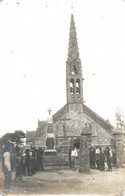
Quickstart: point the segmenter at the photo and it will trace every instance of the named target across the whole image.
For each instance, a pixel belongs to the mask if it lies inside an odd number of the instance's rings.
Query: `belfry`
[[[84,104],[83,91],[83,82],[82,67],[79,52],[77,38],[74,17],[72,13],[71,17],[70,28],[69,39],[68,54],[66,64],[66,89],[67,103],[63,107],[50,117],[49,117],[50,121],[46,120],[47,121],[42,121],[38,120],[38,126],[36,131],[27,131],[27,144],[29,144],[33,147],[47,149],[48,146],[53,146],[54,149],[60,152],[61,155],[66,161],[68,158],[69,147],[73,146],[79,149],[81,133],[83,130],[83,126],[85,131],[91,132],[91,139],[89,143],[90,146],[111,146],[111,138],[113,127],[110,123],[102,118]],[[48,141],[52,141],[53,143],[46,144]]]

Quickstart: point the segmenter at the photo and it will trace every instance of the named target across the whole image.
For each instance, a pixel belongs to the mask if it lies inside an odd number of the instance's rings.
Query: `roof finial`
[[[71,10],[73,10],[73,1],[71,4]]]
[[[51,115],[52,110],[50,108],[48,109],[49,115]]]
[[[74,9],[73,0],[71,3],[71,13],[73,14],[75,12]]]

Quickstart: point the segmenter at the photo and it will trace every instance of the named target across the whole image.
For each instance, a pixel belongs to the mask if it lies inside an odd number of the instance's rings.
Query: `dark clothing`
[[[108,157],[107,159],[107,163],[109,170],[112,170],[111,158]]]
[[[43,170],[43,150],[39,150],[37,154],[37,158],[38,166],[38,170]]]
[[[70,170],[72,168],[72,164],[71,155],[71,149],[69,149],[69,155],[68,153],[69,157],[69,164]]]
[[[16,159],[16,172],[15,179],[21,179],[22,177],[22,157],[21,156],[17,156]]]
[[[95,154],[95,160],[97,167],[97,169],[100,169],[100,155],[99,154]]]
[[[104,153],[100,153],[100,170],[103,171],[105,170],[105,154]]]
[[[94,149],[90,149],[90,168],[93,169],[95,168],[95,150]]]
[[[22,156],[21,160],[22,158],[22,175],[25,176],[26,174],[26,160],[25,156]]]
[[[29,175],[27,176],[31,175],[31,165],[30,154],[28,153],[26,153],[26,158],[25,156],[26,160],[26,164],[25,162],[26,166],[26,175]]]

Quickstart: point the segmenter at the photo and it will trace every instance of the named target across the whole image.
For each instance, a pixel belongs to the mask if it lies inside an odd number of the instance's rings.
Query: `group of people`
[[[15,180],[19,180],[22,179],[23,176],[30,176],[37,172],[37,171],[42,170],[43,170],[43,150],[41,148],[37,149],[36,148],[32,148],[30,149],[32,150],[28,149],[21,151],[19,150],[15,159]]]
[[[41,148],[36,149],[36,148],[27,149],[25,150],[18,147],[19,146],[14,147],[14,146],[11,142],[7,142],[7,143],[3,145],[2,152],[2,166],[3,172],[5,177],[4,186],[6,189],[10,189],[11,181],[11,171],[15,171],[15,180],[22,180],[23,176],[30,176],[40,170],[43,170],[43,149]],[[92,147],[89,149],[90,161],[90,168],[93,169],[99,169],[103,171],[105,170],[105,162],[107,162],[109,172],[110,171],[112,171],[112,151],[108,145],[105,149],[100,147]],[[76,170],[77,164],[77,159],[79,153],[77,148],[71,148],[69,151],[69,163],[70,169]]]
[[[5,189],[10,189],[12,173],[12,171],[15,171],[15,180],[22,180],[23,176],[30,176],[40,170],[43,170],[43,149],[41,148],[38,149],[34,148],[24,150],[24,149],[17,147],[19,146],[14,147],[14,146],[12,143],[8,142],[7,143],[3,145],[2,152],[2,169],[5,177],[4,184]]]
[[[90,164],[90,168],[93,169],[98,169],[102,171],[106,170],[105,169],[105,165],[107,165],[104,163],[107,163],[108,169],[108,171],[112,171],[112,160],[113,156],[111,148],[107,146],[106,148],[96,147],[91,147],[89,150]],[[69,163],[70,169],[75,170],[76,170],[77,164],[77,160],[79,159],[77,159],[79,152],[79,150],[74,147],[75,148],[70,148],[69,151]]]
[[[90,167],[91,169],[95,169],[96,168],[101,170],[102,171],[106,170],[105,169],[105,164],[107,161],[108,171],[112,171],[112,160],[113,156],[111,148],[107,146],[106,148],[96,147],[91,147],[90,150]]]

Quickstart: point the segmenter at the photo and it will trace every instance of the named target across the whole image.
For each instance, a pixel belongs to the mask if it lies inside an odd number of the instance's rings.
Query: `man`
[[[78,155],[76,148],[74,148],[71,153],[71,159],[73,163],[72,168],[74,170],[76,170],[76,158]]]
[[[15,180],[22,180],[23,175],[22,174],[23,170],[22,172],[22,155],[21,151],[19,151],[16,158],[16,167]]]
[[[97,167],[97,169],[100,169],[100,150],[98,146],[96,147],[95,156],[95,160]]]
[[[106,156],[108,168],[108,171],[112,171],[112,166],[111,162],[112,158],[112,151],[107,145],[106,152]]]
[[[92,147],[90,149],[90,167],[91,169],[95,169],[95,149],[96,148]]]
[[[100,170],[103,171],[105,170],[105,154],[103,149],[101,147],[100,150]]]
[[[12,144],[11,146],[10,142],[8,142],[4,145],[6,146],[3,146],[2,153],[2,169],[5,177],[4,182],[4,188],[8,190],[10,190],[11,184],[11,164],[10,157],[11,153],[10,155]]]
[[[25,164],[26,168],[25,166],[26,171],[26,175],[30,176],[31,174],[31,156],[32,154],[29,149],[26,149],[25,154],[26,152],[25,160]]]
[[[69,151],[68,155],[69,161],[69,166],[71,170],[72,168],[72,163],[71,156],[72,148],[70,148]]]

